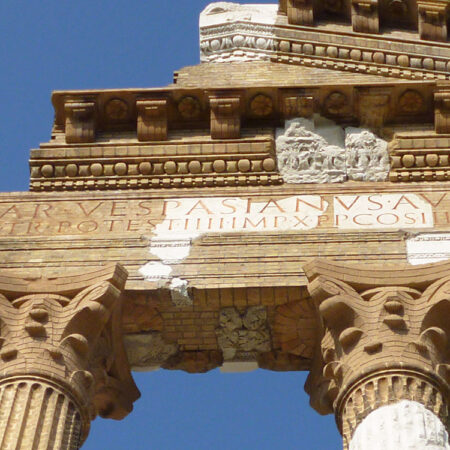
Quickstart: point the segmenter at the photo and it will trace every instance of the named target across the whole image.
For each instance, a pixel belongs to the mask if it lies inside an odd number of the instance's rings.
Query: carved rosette
[[[306,265],[304,269],[310,282],[309,288],[318,316],[321,337],[317,346],[312,369],[306,387],[313,407],[322,414],[334,412],[346,447],[358,425],[373,411],[381,406],[407,400],[419,402],[441,419],[448,427],[448,401],[450,389],[450,321],[450,266],[448,262],[401,268],[372,267],[364,268],[317,260]]]
[[[121,419],[131,411],[133,402],[138,398],[139,393],[131,377],[122,342],[121,327],[121,307],[120,296],[128,274],[118,264],[78,276],[31,280],[0,275],[0,390],[3,394],[0,404],[0,417],[16,417],[6,429],[0,428],[0,440],[15,443],[21,448],[34,448],[33,442],[52,434],[60,440],[48,444],[45,448],[77,448],[88,434],[90,421],[98,415],[108,418]],[[30,437],[25,439],[21,429],[31,429],[35,425],[34,430]]]

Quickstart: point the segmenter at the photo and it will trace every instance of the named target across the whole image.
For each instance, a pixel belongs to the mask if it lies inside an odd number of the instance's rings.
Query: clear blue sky
[[[164,86],[171,82],[173,70],[198,63],[198,14],[210,2],[205,0],[182,0],[168,1],[146,0],[0,0],[0,52],[1,58],[0,83],[2,106],[0,110],[0,149],[2,160],[0,167],[0,191],[23,191],[28,189],[28,152],[49,139],[53,115],[50,99],[51,90]],[[135,378],[143,397],[136,403],[134,412],[124,421],[116,422],[99,419],[93,422],[91,434],[83,449],[134,450],[148,449],[161,450],[271,450],[336,450],[341,448],[341,439],[336,430],[333,416],[321,417],[310,408],[303,387],[306,373],[274,373],[260,370],[249,374],[221,374],[217,371],[202,375],[189,375],[182,372],[159,372],[136,374]],[[261,0],[246,3],[273,3]]]

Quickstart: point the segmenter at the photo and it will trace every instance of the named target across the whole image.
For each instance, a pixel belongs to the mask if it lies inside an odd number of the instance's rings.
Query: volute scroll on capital
[[[318,316],[319,338],[306,388],[311,397],[311,405],[322,414],[335,413],[338,424],[347,442],[358,424],[371,412],[378,407],[405,399],[419,402],[436,414],[444,424],[449,424],[448,403],[450,391],[450,301],[450,263],[446,262],[417,266],[392,267],[380,266],[361,267],[316,259],[303,267],[310,283],[308,287]]]
[[[131,411],[133,402],[140,396],[131,376],[122,341],[121,328],[121,295],[128,274],[121,265],[110,265],[78,275],[64,277],[28,279],[0,273],[0,386],[20,378],[42,380],[51,383],[68,393],[78,407],[82,416],[83,434],[86,438],[90,421],[98,414],[103,417],[121,419]]]

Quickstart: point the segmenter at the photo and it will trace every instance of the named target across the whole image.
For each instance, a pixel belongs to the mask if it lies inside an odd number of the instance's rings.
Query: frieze
[[[448,79],[449,51],[434,48],[432,43],[421,43],[420,50],[414,42],[400,40],[392,52],[391,37],[388,39],[380,35],[375,39],[364,39],[357,35],[351,37],[346,33],[323,31],[312,28],[307,30],[286,28],[280,22],[273,26],[260,24],[256,19],[252,24],[248,22],[245,17],[234,14],[233,17],[224,17],[223,24],[216,20],[212,25],[200,26],[201,62],[243,61],[256,59],[273,60],[283,63],[302,64],[308,65],[306,59],[313,59],[312,66],[333,68],[339,70],[367,73],[390,77],[413,79]],[[354,1],[352,17],[357,31],[369,32],[377,32],[378,24],[378,10],[371,7],[377,3],[372,2],[369,9],[373,17],[369,18],[364,16],[366,9],[361,7],[371,2]],[[366,30],[359,29],[370,23],[374,23]],[[432,51],[423,51],[424,46],[432,47]],[[297,6],[288,9],[297,10]],[[298,55],[304,56],[299,60]]]

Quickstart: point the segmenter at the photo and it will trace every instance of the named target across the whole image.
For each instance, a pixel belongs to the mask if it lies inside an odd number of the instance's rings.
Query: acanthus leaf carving
[[[317,260],[306,265],[304,269],[310,281],[309,290],[321,324],[320,338],[306,388],[311,397],[311,403],[322,415],[335,411],[344,440],[348,442],[357,425],[374,409],[402,398],[419,402],[432,411],[445,423],[448,418],[447,403],[442,401],[450,391],[450,326],[448,322],[450,311],[450,277],[446,276],[443,264],[427,265],[416,268],[388,268],[376,266],[370,268],[370,274],[355,266]],[[397,386],[402,379],[402,390]],[[374,384],[380,388],[374,391]]]
[[[0,353],[1,384],[22,377],[36,377],[44,383],[54,383],[69,394],[80,411],[84,438],[87,433],[90,421],[98,414],[109,418],[121,419],[131,411],[133,402],[139,395],[130,373],[122,342],[121,325],[121,294],[126,278],[126,272],[118,265],[88,274],[70,277],[73,289],[67,287],[67,279],[63,282],[57,278],[47,280],[48,293],[33,280],[13,285],[14,281],[9,284],[6,276],[7,295],[13,294],[11,301],[4,295],[0,295],[0,331],[2,342]],[[38,292],[32,294],[33,282]]]

